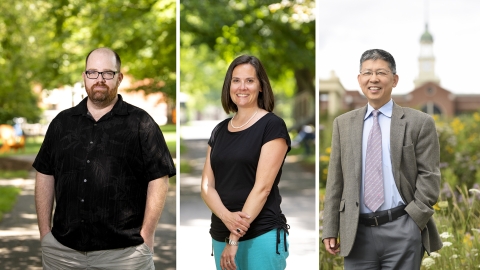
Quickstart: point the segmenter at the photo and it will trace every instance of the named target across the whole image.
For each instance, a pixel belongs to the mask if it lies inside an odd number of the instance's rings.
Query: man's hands
[[[52,215],[54,200],[54,188],[55,180],[53,175],[47,175],[37,172],[36,176],[35,185],[35,201],[37,216],[38,225],[40,234],[40,241],[51,231],[51,225]]]
[[[40,241],[43,240],[43,239],[51,230],[46,231],[44,230],[40,230]]]
[[[142,237],[143,238],[145,243],[150,249],[153,254],[154,242],[154,234],[150,235],[146,235],[142,230],[140,233]]]
[[[243,237],[250,226],[250,224],[246,221],[243,219],[249,219],[250,217],[249,215],[239,211],[240,212],[229,212],[220,217],[222,221],[232,234],[238,237]]]
[[[337,243],[337,239],[335,238],[327,238],[323,240],[323,242],[327,251],[328,252],[333,255],[335,255],[340,252],[340,243]]]

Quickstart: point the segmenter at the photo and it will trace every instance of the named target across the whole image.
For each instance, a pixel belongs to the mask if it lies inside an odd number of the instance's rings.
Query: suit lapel
[[[355,164],[354,168],[356,177],[358,180],[358,187],[360,187],[362,176],[362,140],[363,132],[364,118],[367,110],[367,106],[366,106],[358,110],[356,114],[352,115],[351,121],[351,125],[352,129],[351,130],[352,134],[351,139],[351,148],[353,152],[352,154],[353,160],[351,161]]]
[[[397,186],[400,191],[400,177],[399,173],[402,153],[403,144],[405,133],[406,124],[405,122],[403,108],[394,103],[391,122],[390,143],[391,160],[393,168],[394,178]]]

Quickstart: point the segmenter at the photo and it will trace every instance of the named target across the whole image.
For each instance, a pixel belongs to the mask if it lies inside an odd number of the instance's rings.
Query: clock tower
[[[440,83],[439,77],[436,77],[434,70],[435,58],[433,52],[433,37],[428,30],[428,23],[425,26],[425,31],[422,35],[420,39],[420,54],[418,59],[419,67],[419,72],[418,76],[414,81],[415,87],[418,87],[427,82],[434,82],[438,84]]]

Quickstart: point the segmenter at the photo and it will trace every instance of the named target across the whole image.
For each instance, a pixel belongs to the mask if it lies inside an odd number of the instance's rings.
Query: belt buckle
[[[370,217],[375,220],[375,225],[369,225],[372,227],[379,226],[377,218],[378,217],[380,216],[372,216],[374,217]]]

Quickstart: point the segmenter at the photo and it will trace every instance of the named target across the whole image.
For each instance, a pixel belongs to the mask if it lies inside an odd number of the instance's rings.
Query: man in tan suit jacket
[[[438,198],[440,183],[439,156],[439,144],[433,117],[413,109],[400,107],[391,100],[391,92],[398,82],[394,58],[387,52],[377,49],[365,51],[361,58],[360,65],[359,84],[368,101],[367,105],[339,116],[334,120],[331,152],[324,207],[324,217],[322,241],[329,253],[345,256],[345,269],[419,269],[424,252],[430,253],[441,248],[442,244],[432,216],[434,212],[433,207]],[[385,202],[376,210],[368,209],[364,203],[364,184],[366,141],[373,122],[370,113],[374,110],[379,110],[379,121],[382,135],[383,181],[385,192]]]

